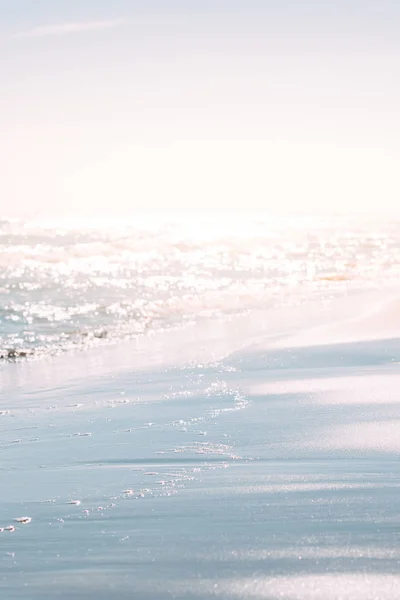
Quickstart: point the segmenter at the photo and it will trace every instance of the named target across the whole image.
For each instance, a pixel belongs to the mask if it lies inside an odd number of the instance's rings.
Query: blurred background
[[[398,210],[399,182],[398,174],[400,129],[399,27],[400,7],[396,0],[338,0],[333,4],[311,0],[279,2],[272,0],[116,0],[43,0],[39,6],[26,0],[0,1],[0,114],[1,140],[0,213],[4,216],[30,216],[71,213],[88,216],[147,213],[170,214],[297,213],[395,214]]]
[[[328,3],[311,0],[279,2],[268,0],[117,0],[41,1],[40,6],[24,0],[0,1],[0,158],[2,167],[0,181],[0,355],[10,357],[60,351],[125,338],[146,331],[279,306],[292,305],[358,291],[397,285],[399,272],[400,236],[398,225],[400,125],[399,31],[400,5],[396,1],[345,0]]]

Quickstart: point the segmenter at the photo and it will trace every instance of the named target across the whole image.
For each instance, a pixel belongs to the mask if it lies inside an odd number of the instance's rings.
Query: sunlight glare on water
[[[142,217],[128,220],[123,218],[90,220],[77,219],[22,221],[4,219],[0,223],[0,317],[1,321],[0,348],[4,357],[14,351],[24,354],[58,353],[62,350],[131,337],[146,331],[173,327],[211,317],[216,318],[283,305],[295,305],[314,298],[328,299],[339,294],[388,284],[398,276],[400,257],[400,230],[397,223],[355,222],[342,218],[335,219],[279,217],[173,219]]]

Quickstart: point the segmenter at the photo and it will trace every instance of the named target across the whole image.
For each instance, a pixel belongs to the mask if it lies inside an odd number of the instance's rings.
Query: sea
[[[35,218],[20,220],[4,218],[0,220],[0,355],[3,360],[31,359],[118,342],[151,332],[240,315],[276,307],[304,305],[313,300],[323,301],[362,290],[379,289],[396,285],[400,277],[400,221],[335,217],[223,217],[159,218],[146,216],[114,219],[50,218]]]

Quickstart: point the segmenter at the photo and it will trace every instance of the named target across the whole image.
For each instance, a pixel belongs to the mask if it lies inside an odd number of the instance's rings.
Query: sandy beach
[[[0,0],[0,159],[0,600],[400,600],[400,83],[400,1],[234,0]]]
[[[227,321],[218,328],[165,332],[122,345],[32,362],[3,365],[1,410],[0,596],[8,600],[139,598],[150,599],[226,598],[359,600],[395,599],[400,581],[399,520],[398,516],[400,428],[399,383],[400,339],[390,333],[394,299],[360,313],[358,301],[333,309],[339,317],[333,327],[330,313],[315,314],[314,327],[292,313],[286,332],[272,336],[266,312],[256,334],[249,320]]]

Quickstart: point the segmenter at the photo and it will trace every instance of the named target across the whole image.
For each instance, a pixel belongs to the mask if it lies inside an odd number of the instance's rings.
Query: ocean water
[[[313,299],[325,300],[359,290],[379,288],[397,283],[400,273],[400,222],[310,218],[284,218],[212,219],[169,220],[146,219],[87,222],[72,219],[60,221],[40,220],[21,221],[6,219],[0,220],[0,357],[11,359],[61,353],[72,348],[85,348],[118,341],[148,332],[216,318],[281,306],[301,305]]]

